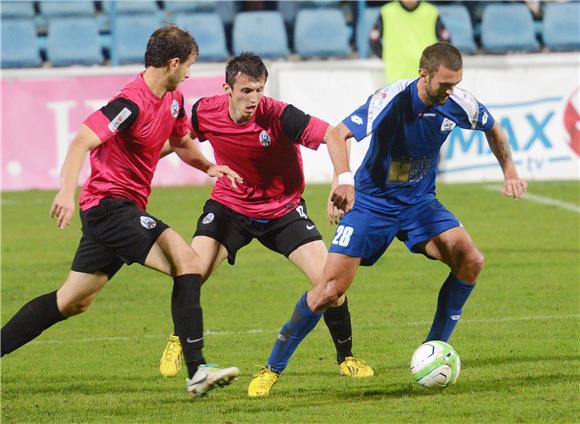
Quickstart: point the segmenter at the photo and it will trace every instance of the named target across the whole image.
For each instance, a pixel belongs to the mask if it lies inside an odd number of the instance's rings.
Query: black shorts
[[[88,273],[102,272],[108,275],[109,279],[120,269],[123,263],[130,264],[135,262],[143,264],[151,248],[163,231],[169,228],[165,223],[140,209],[132,202],[126,199],[104,198],[98,205],[80,213],[83,233],[81,240],[71,267],[73,271]]]
[[[299,206],[282,217],[264,222],[250,218],[235,211],[216,201],[210,199],[205,203],[203,213],[199,218],[194,236],[206,236],[214,239],[226,247],[228,254],[228,263],[234,264],[237,251],[256,237],[264,246],[287,257],[300,246],[315,240],[323,240],[315,225],[308,217],[305,201],[301,200]]]

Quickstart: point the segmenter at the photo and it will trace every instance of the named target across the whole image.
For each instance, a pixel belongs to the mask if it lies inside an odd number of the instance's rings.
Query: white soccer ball
[[[460,360],[459,356],[452,346],[442,341],[431,341],[421,344],[414,353],[411,359],[411,371],[417,383],[427,388],[440,389],[444,388],[456,383],[460,373]]]

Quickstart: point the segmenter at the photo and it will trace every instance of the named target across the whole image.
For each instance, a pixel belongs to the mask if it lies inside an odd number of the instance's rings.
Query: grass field
[[[269,399],[248,400],[245,393],[252,374],[265,362],[279,327],[286,321],[301,293],[307,289],[309,283],[288,261],[254,242],[239,253],[235,268],[224,264],[205,286],[202,295],[205,318],[207,359],[225,366],[237,365],[243,373],[237,382],[202,399],[190,400],[184,389],[184,373],[177,379],[164,379],[158,375],[158,359],[172,327],[170,316],[171,279],[139,266],[125,267],[98,297],[89,312],[54,326],[28,345],[2,359],[2,423],[30,422],[239,423],[360,423],[579,422],[580,232],[579,223],[580,185],[576,182],[530,183],[530,193],[577,205],[575,211],[530,200],[512,201],[482,185],[440,185],[439,197],[464,224],[486,257],[486,266],[451,341],[461,356],[463,369],[458,385],[441,392],[428,391],[413,383],[408,369],[411,355],[428,331],[440,285],[448,274],[444,265],[411,254],[397,241],[374,267],[361,269],[349,294],[353,324],[355,353],[375,366],[376,378],[355,381],[339,376],[332,343],[324,324],[319,325],[301,346]],[[2,193],[2,320],[3,324],[29,299],[59,287],[68,270],[80,236],[78,216],[71,227],[61,233],[47,215],[54,193],[48,192]],[[210,188],[158,188],[153,191],[149,211],[170,224],[188,239]],[[323,220],[327,187],[311,186],[306,193],[310,213],[328,242],[334,229]]]

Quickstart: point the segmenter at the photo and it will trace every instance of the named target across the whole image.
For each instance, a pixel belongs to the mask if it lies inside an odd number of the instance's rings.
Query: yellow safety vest
[[[385,5],[381,9],[383,24],[383,35],[382,42],[386,81],[390,83],[399,79],[416,78],[418,74],[420,56],[425,47],[437,42],[436,31],[436,24],[438,16],[437,7],[423,1],[413,12],[406,11],[398,1],[394,1]]]

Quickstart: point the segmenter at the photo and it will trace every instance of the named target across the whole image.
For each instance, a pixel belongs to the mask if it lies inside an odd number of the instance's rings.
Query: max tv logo
[[[559,122],[557,118],[562,99],[554,97],[525,103],[498,105],[490,108],[493,114],[495,109],[496,122],[503,128],[517,163],[524,164],[530,171],[542,169],[545,163],[572,158],[570,150],[563,141],[565,131],[563,126],[558,126]],[[447,161],[464,162],[472,162],[470,168],[475,169],[483,166],[482,161],[496,164],[483,131],[471,131],[455,128],[450,135],[442,158]]]

